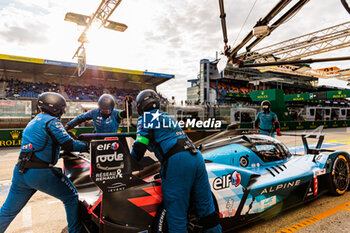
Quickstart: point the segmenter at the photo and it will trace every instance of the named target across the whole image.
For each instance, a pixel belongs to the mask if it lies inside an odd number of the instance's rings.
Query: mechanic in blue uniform
[[[118,129],[120,123],[123,118],[126,118],[127,114],[126,110],[120,112],[114,109],[115,104],[115,100],[113,96],[109,94],[103,94],[98,101],[98,108],[93,109],[79,116],[67,123],[65,128],[67,131],[73,128],[81,123],[89,120],[93,120],[94,128],[96,133],[116,133]],[[132,97],[126,96],[126,101],[128,105],[129,112],[128,113],[130,118],[132,111]]]
[[[274,137],[274,133],[273,130],[275,126],[275,128],[278,136],[282,135],[280,131],[280,125],[278,121],[277,115],[273,112],[270,111],[271,105],[271,104],[268,100],[264,100],[261,104],[261,105],[263,111],[258,113],[254,123],[254,128],[256,129],[260,128],[259,129],[259,133],[263,135],[268,135]],[[259,123],[260,123],[260,127],[259,128]]]
[[[79,220],[78,209],[78,194],[76,189],[69,179],[61,172],[61,169],[54,167],[59,157],[59,153],[61,148],[67,151],[77,151],[82,152],[87,151],[86,143],[73,140],[67,133],[60,121],[61,115],[65,112],[66,102],[63,96],[57,93],[49,92],[45,92],[40,95],[38,99],[38,108],[42,112],[30,121],[24,130],[23,134],[19,159],[14,169],[12,183],[8,196],[0,211],[0,232],[4,232],[11,222],[26,204],[35,192],[38,190],[57,198],[62,201],[65,207],[68,224],[68,231],[71,233],[80,233],[82,227]]]
[[[169,114],[159,112],[160,104],[160,99],[157,93],[152,90],[145,90],[140,92],[136,99],[136,103],[139,116],[137,127],[137,137],[131,152],[132,156],[139,160],[144,156],[146,149],[148,149],[155,153],[162,165],[161,175],[162,177],[162,191],[164,204],[167,212],[168,227],[170,233],[187,233],[187,216],[190,199],[190,194],[193,199],[195,208],[200,219],[200,225],[202,225],[205,233],[214,233],[221,232],[218,214],[215,209],[207,173],[204,160],[201,154],[187,137],[182,130],[170,116]]]

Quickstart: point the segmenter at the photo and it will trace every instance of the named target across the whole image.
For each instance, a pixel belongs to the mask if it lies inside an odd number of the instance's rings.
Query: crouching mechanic
[[[65,112],[66,102],[64,97],[57,93],[45,92],[40,95],[38,99],[38,108],[42,112],[30,121],[24,130],[23,134],[19,159],[14,169],[12,183],[8,196],[0,211],[0,232],[4,232],[11,222],[26,204],[34,193],[38,190],[55,197],[61,200],[65,207],[68,224],[68,231],[71,233],[80,233],[82,228],[79,220],[78,209],[78,194],[76,189],[69,179],[61,172],[61,169],[54,167],[59,157],[59,153],[61,148],[68,151],[78,151],[80,152],[87,151],[87,147],[85,143],[79,141],[75,141],[68,135],[60,121],[60,117]]]
[[[115,100],[113,96],[109,94],[103,94],[98,101],[98,108],[93,109],[79,116],[67,123],[65,128],[67,131],[73,128],[81,123],[89,120],[93,120],[94,128],[96,133],[116,133],[118,129],[120,123],[122,119],[127,117],[127,111],[125,110],[120,112],[114,109],[115,105]],[[128,96],[127,95],[126,100],[125,108],[128,107],[128,117],[130,117],[132,113],[132,97]]]
[[[274,129],[275,127],[278,136],[282,135],[280,131],[280,125],[278,121],[277,115],[273,112],[271,112],[271,104],[269,101],[265,100],[261,103],[261,106],[263,111],[258,113],[254,123],[254,128],[257,129],[259,128],[259,134],[266,135],[274,137]],[[259,123],[260,123],[260,127],[259,127]]]
[[[137,127],[137,137],[131,152],[132,156],[139,160],[144,156],[146,149],[150,149],[156,156],[162,165],[161,175],[162,179],[162,191],[164,204],[167,212],[168,227],[170,233],[187,233],[187,214],[189,206],[190,194],[194,202],[195,208],[200,219],[200,225],[202,225],[205,233],[216,233],[221,231],[218,214],[215,209],[207,173],[204,160],[201,154],[187,137],[182,130],[170,116],[168,113],[159,113],[160,99],[156,92],[152,90],[145,90],[140,92],[136,99],[136,103],[139,116]],[[162,123],[166,120],[166,124]]]

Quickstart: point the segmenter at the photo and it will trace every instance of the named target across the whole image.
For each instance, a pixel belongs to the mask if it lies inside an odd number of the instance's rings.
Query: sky
[[[114,67],[128,69],[173,74],[176,78],[159,86],[157,90],[167,97],[175,96],[177,101],[186,99],[186,89],[189,85],[187,80],[196,78],[199,71],[199,61],[204,58],[214,59],[217,51],[223,51],[223,45],[218,0],[183,0],[179,1],[153,0],[123,0],[109,19],[129,25],[125,32],[119,32],[103,29],[93,31],[89,36],[90,43],[86,46],[87,60],[88,64]],[[83,29],[75,24],[64,20],[64,16],[68,12],[90,15],[96,10],[101,0],[0,0],[0,54],[7,54],[64,61],[77,62],[71,58],[80,44],[76,41]],[[310,0],[293,18],[278,28],[267,38],[261,42],[257,48],[278,42],[348,21],[350,21],[350,16],[343,8],[339,0]],[[278,0],[224,0],[227,19],[229,45],[240,41],[252,28],[258,19],[262,17],[276,4]],[[316,68],[336,66],[343,69],[350,68],[350,61],[345,62],[327,63],[312,65]],[[320,55],[315,57],[349,56],[350,49],[346,48],[338,51]],[[257,1],[244,27],[242,25],[255,1]],[[345,83],[334,81],[327,81],[344,87]],[[242,33],[237,37],[242,27]],[[296,4],[297,0],[291,1]]]

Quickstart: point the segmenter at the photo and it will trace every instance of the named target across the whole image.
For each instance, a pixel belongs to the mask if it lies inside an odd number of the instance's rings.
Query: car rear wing
[[[129,137],[134,138],[134,134],[127,134],[121,133],[119,134],[84,134],[79,136],[79,139],[83,141],[89,141],[90,143],[91,164],[90,175],[93,182],[105,193],[109,193],[121,191],[133,186],[143,183],[144,182],[132,173],[141,169],[141,167],[137,161],[130,155],[128,144],[126,139]]]
[[[316,155],[323,151],[334,151],[332,150],[321,149],[324,138],[323,130],[324,126],[319,126],[319,127],[312,131],[311,132],[297,133],[292,134],[288,133],[283,133],[284,136],[301,136],[304,148],[305,154],[311,154]],[[310,149],[309,144],[307,139],[318,139],[317,143],[315,148],[311,148]]]

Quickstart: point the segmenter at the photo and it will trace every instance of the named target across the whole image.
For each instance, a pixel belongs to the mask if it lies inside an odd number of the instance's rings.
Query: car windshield
[[[273,138],[267,136],[259,135],[244,135],[242,136],[231,136],[217,139],[217,138],[208,141],[204,144],[202,144],[201,150],[203,153],[225,146],[232,144],[239,144],[251,150],[257,154],[264,162],[268,162],[282,160],[290,156],[291,154],[288,149],[284,144],[277,140]]]

